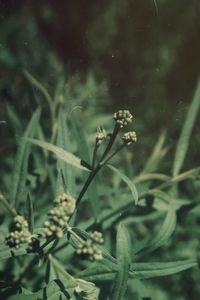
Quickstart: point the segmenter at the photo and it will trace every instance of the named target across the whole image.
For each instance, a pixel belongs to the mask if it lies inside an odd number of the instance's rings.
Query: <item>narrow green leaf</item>
[[[179,173],[182,167],[187,151],[188,150],[190,137],[197,117],[200,105],[200,81],[199,79],[197,86],[194,97],[191,104],[187,114],[185,122],[177,145],[175,155],[173,167],[173,176],[177,176]]]
[[[188,260],[184,260],[172,262],[160,262],[140,263],[136,263],[132,264],[131,269],[133,272],[133,277],[139,279],[145,279],[163,276],[166,276],[174,274],[196,266],[197,266],[197,260],[195,259],[186,259]]]
[[[147,242],[145,240],[145,244],[141,243],[142,245],[139,246],[134,252],[134,254],[148,253],[153,251],[165,244],[168,240],[174,231],[176,224],[176,212],[172,209],[170,208],[168,211],[166,216],[164,222],[156,236],[154,237]]]
[[[23,293],[17,295],[13,295],[6,299],[9,300],[38,300],[38,298],[33,294],[21,294]]]
[[[153,150],[153,151],[145,165],[144,169],[141,174],[152,172],[154,172],[157,168],[159,164],[159,163],[163,157],[166,153],[168,149],[166,148],[164,148],[164,144],[166,136],[166,132],[163,132],[159,137],[159,138]]]
[[[118,271],[116,275],[113,283],[112,292],[110,299],[113,300],[120,300],[124,299],[124,296],[126,292],[127,286],[127,282],[129,277],[130,257],[130,244],[128,232],[127,230],[122,223],[120,223],[118,228],[117,235],[117,247],[116,251],[117,257],[117,262],[119,270]]]
[[[112,170],[127,184],[130,189],[133,196],[133,201],[134,199],[136,206],[138,202],[138,193],[134,183],[125,175],[121,173],[118,169],[109,164],[106,166],[108,167]]]
[[[59,147],[49,143],[35,139],[30,138],[26,138],[26,140],[42,148],[52,152],[56,155],[56,157],[66,162],[67,163],[76,167],[83,170],[89,171],[89,169],[84,166],[83,165],[81,159],[76,156],[73,154]]]
[[[116,273],[116,270],[114,270],[109,267],[105,264],[98,263],[94,263],[86,269],[82,271],[77,274],[77,277],[80,278],[94,282],[99,282],[109,281],[113,280]]]
[[[33,233],[34,229],[34,211],[32,198],[30,194],[28,194],[27,199],[27,203],[26,201],[27,207],[27,216],[29,227],[30,232]]]
[[[44,98],[47,102],[49,106],[50,111],[52,120],[53,122],[54,117],[54,113],[53,100],[52,98],[45,87],[35,78],[26,70],[24,68],[23,72],[28,81],[36,88],[37,88],[44,97]]]
[[[142,182],[155,180],[162,181],[167,181],[171,179],[171,177],[160,173],[150,173],[146,174],[142,174],[134,178],[134,183],[137,184],[135,183],[140,183]]]
[[[149,295],[148,291],[146,287],[141,280],[137,279],[132,279],[131,284],[132,282],[133,288],[133,290],[136,290],[139,296],[139,299],[144,300],[152,300],[152,299]]]
[[[30,152],[30,146],[27,142],[26,138],[30,137],[34,136],[35,132],[37,128],[41,110],[38,108],[33,115],[26,129],[24,136],[25,138],[21,139],[19,145],[15,160],[14,167],[14,171],[12,181],[11,198],[10,196],[12,203],[15,207],[19,204],[19,202],[23,200],[25,195],[25,185],[28,169],[28,160]]]
[[[13,129],[14,127],[14,132],[17,134],[21,134],[23,132],[22,127],[21,121],[20,120],[17,114],[12,106],[8,103],[7,102],[6,107],[8,115],[9,118],[12,124]]]
[[[16,296],[20,297],[22,298],[14,298],[14,296],[12,296],[11,300],[21,300],[19,299],[26,300],[39,300],[46,299],[51,300],[66,299],[70,299],[70,297],[72,297],[74,293],[74,289],[76,285],[71,281],[70,280],[66,280],[62,281],[58,279],[51,281],[50,281],[45,287],[38,291],[34,293],[30,294],[20,294]],[[31,298],[31,296],[33,297],[35,298]]]
[[[58,122],[58,129],[57,142],[57,146],[64,149],[68,151],[72,150],[71,149],[70,145],[71,143],[68,130],[64,113],[61,107],[59,111]],[[73,168],[69,165],[65,164],[62,160],[58,159],[57,164],[57,170],[62,170],[63,177],[64,181],[67,186],[68,192],[73,194],[75,181],[73,170]],[[65,188],[63,188],[63,191],[65,191]],[[59,191],[61,188],[60,186]]]

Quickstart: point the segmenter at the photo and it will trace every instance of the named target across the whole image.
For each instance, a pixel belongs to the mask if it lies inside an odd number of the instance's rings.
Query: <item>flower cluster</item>
[[[69,195],[64,193],[54,200],[55,206],[54,208],[49,211],[48,216],[48,220],[44,222],[44,232],[46,237],[55,236],[60,239],[63,235],[63,228],[66,224],[69,219],[69,218],[73,213],[75,209],[75,205],[76,201],[73,197]]]
[[[131,132],[124,133],[124,134],[122,138],[122,139],[126,144],[130,144],[137,141],[137,137],[135,131],[129,131]]]
[[[98,261],[102,259],[103,258],[101,249],[99,249],[95,243],[92,240],[88,239],[88,240],[82,243],[80,243],[76,251],[77,254],[87,256],[90,260],[94,261],[94,260]]]
[[[96,138],[96,144],[99,145],[103,142],[106,137],[106,133],[104,129],[100,127],[97,129]]]
[[[95,232],[91,232],[90,235],[91,239],[97,243],[99,244],[103,244],[104,242],[103,236],[101,232],[97,231],[93,231]]]
[[[28,229],[28,223],[23,216],[17,215],[14,219],[14,224],[13,229],[6,237],[6,243],[9,247],[17,249],[19,249],[22,244],[26,243],[31,244],[32,238],[32,236],[29,230]]]
[[[132,123],[133,116],[132,115],[129,110],[119,110],[118,112],[114,113],[113,117],[116,122],[119,126],[121,128],[122,128],[130,123]]]

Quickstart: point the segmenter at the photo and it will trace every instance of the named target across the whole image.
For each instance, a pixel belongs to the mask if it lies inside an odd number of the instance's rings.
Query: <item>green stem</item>
[[[109,155],[111,156],[109,156],[104,160],[100,162],[100,166],[102,167],[108,163],[108,161],[112,159],[119,151],[123,149],[126,145],[124,142],[123,144],[118,147],[114,152]]]
[[[2,202],[2,203],[6,208],[12,215],[14,217],[18,216],[17,215],[17,212],[16,211],[9,203],[5,197],[1,194],[0,195],[0,202]]]
[[[102,156],[100,161],[104,160],[104,159],[107,155],[111,148],[116,138],[118,133],[119,133],[119,127],[117,123],[114,128],[113,132],[110,138],[110,140]]]
[[[95,144],[93,153],[92,164],[92,171],[95,167],[96,156],[99,146],[96,142]]]
[[[112,144],[109,143],[104,153],[101,158],[99,164],[94,168],[96,169],[92,170],[85,183],[77,199],[76,205],[76,209],[80,203],[80,202],[88,188],[94,178],[103,166],[115,155],[127,144],[124,143],[116,150],[109,156],[105,159],[103,161],[103,159],[105,156],[106,158],[105,153],[107,153],[107,149],[109,149],[110,150],[114,141],[119,130],[116,126],[113,132],[114,137],[112,138],[111,136],[110,142],[112,139]]]
[[[72,228],[68,226],[67,228],[68,232],[72,235],[82,244],[84,243],[84,240],[74,232]]]

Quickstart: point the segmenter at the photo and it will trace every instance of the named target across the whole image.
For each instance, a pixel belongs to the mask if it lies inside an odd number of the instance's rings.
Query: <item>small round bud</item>
[[[102,233],[97,231],[93,231],[95,232],[91,232],[90,235],[91,239],[95,241],[96,243],[103,244],[104,241]]]
[[[104,129],[100,127],[97,129],[96,138],[96,144],[99,145],[103,142],[106,137],[106,133]]]
[[[14,224],[16,229],[19,230],[23,229],[24,228],[28,228],[28,223],[23,216],[19,215],[17,215],[14,219]]]
[[[96,260],[101,260],[103,258],[101,249],[100,249],[94,244],[92,240],[88,240],[83,243],[79,245],[76,251],[77,254],[86,256],[87,257],[91,260],[93,261]]]
[[[137,137],[135,131],[132,131],[125,133],[122,138],[122,139],[125,143],[129,145],[130,144],[137,141]]]
[[[65,215],[69,215],[68,216],[72,215],[75,209],[76,201],[72,196],[65,193],[63,193],[63,194],[56,198],[54,202],[57,205],[62,206],[63,209],[65,213]]]
[[[119,110],[118,112],[114,113],[113,117],[116,122],[119,126],[121,128],[122,128],[130,123],[132,123],[133,117],[129,110]]]
[[[65,193],[64,193],[58,197],[54,200],[55,206],[55,207],[50,210],[48,214],[48,218],[49,219],[44,222],[44,234],[45,234],[47,238],[53,235],[60,239],[63,235],[63,228],[66,224],[69,219],[69,218],[73,213],[75,209],[75,205],[76,203],[75,199],[71,196]]]

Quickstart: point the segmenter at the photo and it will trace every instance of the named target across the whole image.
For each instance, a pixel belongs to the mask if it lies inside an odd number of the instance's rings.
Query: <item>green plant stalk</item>
[[[17,212],[16,211],[9,203],[5,197],[1,194],[0,195],[0,202],[2,202],[2,203],[5,207],[12,215],[13,217],[17,216]]]
[[[72,235],[82,244],[84,243],[84,240],[73,231],[72,227],[68,226],[66,227],[68,232]]]
[[[96,141],[94,148],[92,162],[92,171],[95,167],[95,165],[96,157],[99,146]]]
[[[126,143],[124,143],[118,147],[112,154],[105,159],[103,160],[101,159],[99,163],[94,170],[92,170],[88,178],[79,195],[77,199],[76,206],[76,210],[80,202],[88,188],[94,178],[103,166],[114,156],[123,148],[126,146]]]
[[[118,133],[119,133],[120,128],[118,124],[116,123],[112,134],[110,138],[109,142],[102,156],[100,161],[102,161],[107,155],[111,149],[114,142],[116,138]]]
[[[80,202],[88,188],[94,178],[97,174],[101,168],[102,167],[101,163],[108,153],[112,147],[113,144],[116,138],[119,131],[119,126],[116,124],[114,128],[113,132],[110,138],[110,140],[100,160],[100,161],[96,167],[92,170],[85,183],[77,199],[76,205],[76,209],[77,208]],[[96,154],[96,150],[98,149],[94,149],[93,160],[93,165],[95,164]],[[97,148],[97,144],[96,143],[95,148]]]

